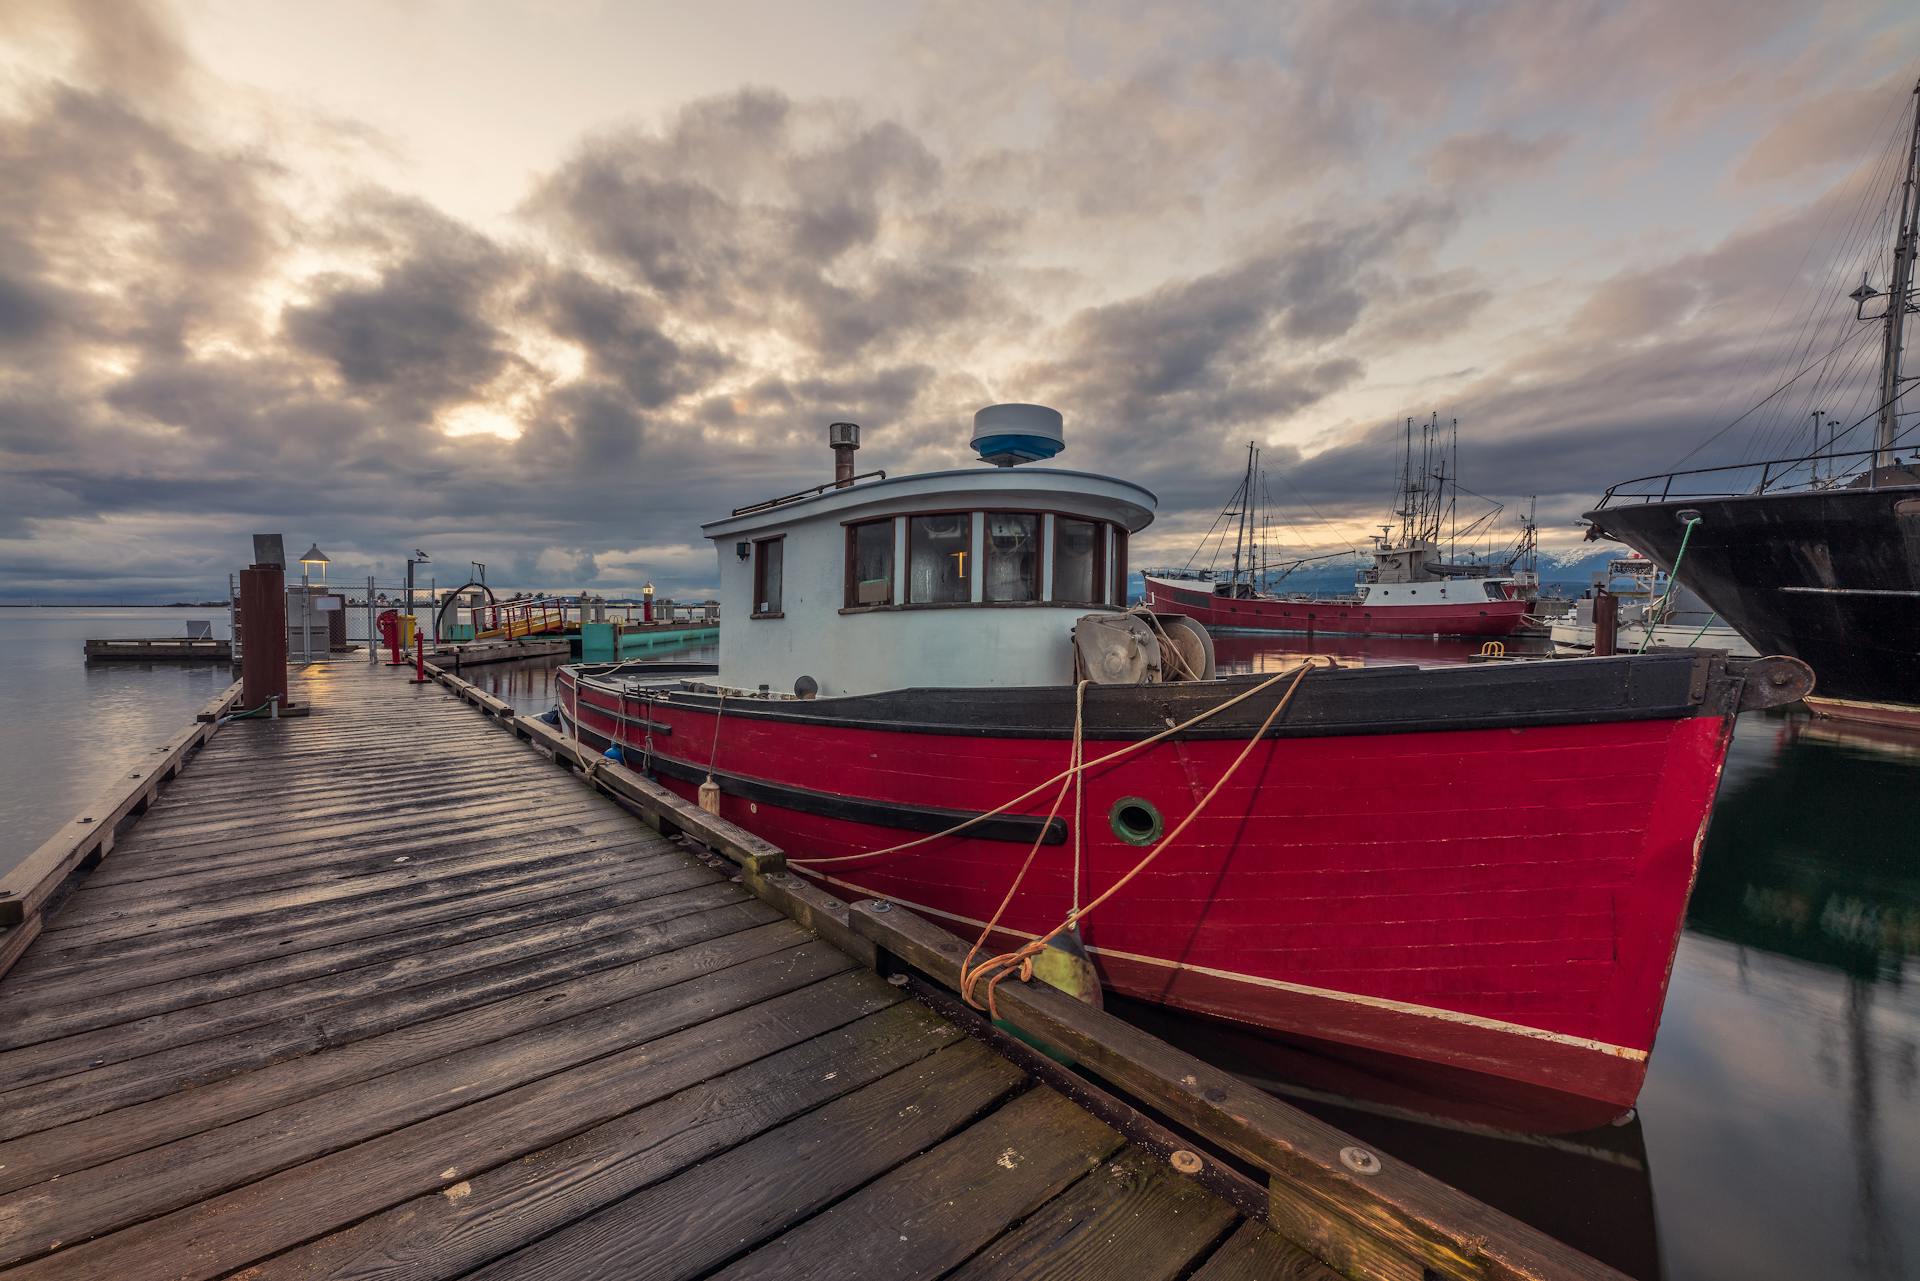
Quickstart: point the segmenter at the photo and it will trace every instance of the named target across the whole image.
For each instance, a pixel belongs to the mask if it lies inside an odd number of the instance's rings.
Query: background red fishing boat
[[[1305,634],[1496,638],[1511,636],[1529,621],[1531,602],[1508,596],[1504,580],[1464,579],[1444,584],[1453,598],[1449,600],[1438,586],[1402,604],[1391,600],[1392,587],[1371,589],[1367,598],[1289,597],[1215,590],[1232,584],[1210,584],[1203,580],[1175,580],[1145,575],[1145,604],[1151,611],[1182,614],[1211,629],[1269,631]],[[1427,584],[1408,584],[1402,593],[1415,597],[1414,587]]]

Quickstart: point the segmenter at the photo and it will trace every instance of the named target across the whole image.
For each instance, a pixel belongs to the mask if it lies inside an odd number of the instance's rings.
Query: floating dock
[[[168,637],[164,638],[90,639],[84,641],[85,661],[89,663],[110,662],[214,662],[227,663],[232,661],[232,647],[229,639]]]
[[[238,685],[0,885],[0,1041],[0,1274],[8,1278],[643,1277],[996,1277],[1517,1279],[1618,1277],[1610,1270],[1093,1007],[1037,983],[1001,987],[1002,1017],[1081,1064],[1072,1072],[1006,1035],[951,995],[964,945],[891,904],[848,907],[784,872],[784,854],[438,668],[420,685],[403,669],[342,662],[298,671],[293,694],[310,719],[222,723]]]

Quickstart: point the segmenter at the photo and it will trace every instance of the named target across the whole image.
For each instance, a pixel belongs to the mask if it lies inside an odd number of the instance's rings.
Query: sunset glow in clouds
[[[1828,247],[1906,101],[1920,51],[1920,18],[1906,5],[1723,3],[1118,6],[495,3],[14,3],[0,20],[0,598],[138,600],[216,593],[256,528],[323,544],[342,579],[392,569],[415,544],[507,585],[694,593],[712,583],[701,519],[830,476],[824,424],[847,417],[865,426],[862,467],[962,466],[971,411],[995,399],[1040,400],[1067,415],[1067,466],[1127,475],[1161,494],[1163,516],[1134,559],[1182,559],[1234,483],[1247,439],[1261,440],[1301,543],[1362,539],[1388,504],[1401,419],[1433,410],[1461,419],[1464,480],[1483,494],[1539,497],[1547,541],[1572,543],[1571,518],[1611,480],[1665,468],[1758,396],[1783,344],[1780,299],[1827,287]]]

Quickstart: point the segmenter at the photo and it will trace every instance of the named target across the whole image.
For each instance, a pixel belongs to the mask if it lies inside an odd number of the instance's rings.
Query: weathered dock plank
[[[306,721],[231,723],[117,835],[113,861],[76,880],[95,843],[12,933],[42,931],[0,983],[0,1274],[10,1278],[653,1277],[1329,1277],[1318,1258],[1263,1225],[1355,1213],[1332,1180],[1231,1196],[1169,1164],[1167,1133],[1123,1133],[1126,1104],[1087,1110],[1101,1086],[1048,1069],[919,980],[887,982],[872,966],[911,962],[938,980],[946,954],[899,912],[886,930],[784,871],[784,854],[619,766],[586,759],[552,731],[436,671],[460,698],[378,666],[308,668],[294,697],[316,708]],[[1315,1220],[1298,1234],[1360,1276],[1416,1276],[1450,1229],[1427,1221],[1403,1240],[1397,1224],[1361,1251]],[[1460,1250],[1435,1276],[1601,1277],[1574,1258],[1503,1268]],[[1002,1003],[1046,1009],[1046,990],[1007,985]],[[591,767],[589,789],[554,772],[540,757]],[[1489,1211],[1466,1220],[1495,1236],[1514,1228]],[[1418,1181],[1398,1170],[1396,1209]],[[1150,1037],[1126,1053],[1156,1056]]]

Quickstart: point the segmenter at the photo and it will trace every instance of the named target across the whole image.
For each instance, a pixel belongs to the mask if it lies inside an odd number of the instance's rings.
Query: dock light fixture
[[[743,540],[736,543],[736,555],[739,560],[744,561],[748,560],[751,554],[751,542]]]
[[[317,575],[324,581],[326,576],[326,567],[332,562],[314,543],[299,559],[304,571],[313,572],[317,566]]]

